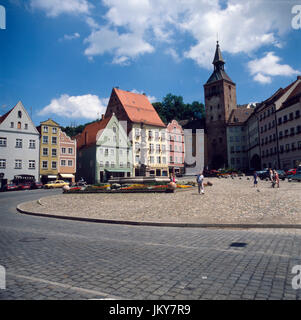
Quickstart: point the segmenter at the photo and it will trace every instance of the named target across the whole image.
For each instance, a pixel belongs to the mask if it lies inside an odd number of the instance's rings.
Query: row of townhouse
[[[113,88],[106,112],[100,120],[86,126],[81,134],[76,135],[78,160],[77,165],[77,178],[83,177],[89,183],[96,183],[106,181],[111,177],[154,176],[168,176],[171,174],[183,174],[185,153],[184,132],[181,126],[174,120],[166,126],[162,121],[152,105],[144,94],[139,94],[122,90],[118,88]]]
[[[44,121],[39,127],[35,126],[26,110],[21,102],[18,102],[16,106],[0,117],[0,187],[7,183],[13,182],[18,183],[22,182],[39,181],[45,182],[59,178],[63,178],[74,182],[76,163],[76,142],[65,135],[58,124],[51,120]]]
[[[237,108],[233,110],[227,125],[228,160],[231,168],[244,170],[248,169],[277,168],[286,170],[287,169],[294,168],[301,164],[301,76],[298,76],[296,80],[283,89],[281,88],[275,92],[272,96],[260,103]]]

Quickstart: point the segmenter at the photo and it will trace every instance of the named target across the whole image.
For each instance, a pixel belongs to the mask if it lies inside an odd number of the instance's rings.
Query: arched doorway
[[[256,170],[260,170],[261,168],[261,160],[258,154],[255,154],[251,159],[250,164],[250,168]]]

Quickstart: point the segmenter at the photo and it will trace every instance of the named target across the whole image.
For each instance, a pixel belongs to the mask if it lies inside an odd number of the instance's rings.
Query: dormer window
[[[22,118],[22,111],[18,111],[18,118]]]

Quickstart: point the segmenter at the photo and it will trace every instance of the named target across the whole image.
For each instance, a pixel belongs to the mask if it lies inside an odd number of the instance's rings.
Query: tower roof
[[[206,83],[207,84],[215,82],[221,80],[226,80],[234,84],[234,83],[224,70],[224,66],[225,62],[222,56],[222,55],[218,41],[217,41],[215,54],[213,62],[212,62],[214,66],[214,70],[210,77]]]
[[[220,48],[218,41],[217,42],[216,49],[214,59],[212,63],[215,65],[218,63],[222,63],[225,64],[225,61],[223,59]]]

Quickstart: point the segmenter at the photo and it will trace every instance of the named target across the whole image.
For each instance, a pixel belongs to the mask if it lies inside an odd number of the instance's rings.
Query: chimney
[[[104,118],[104,114],[101,115],[101,120],[105,119]]]

